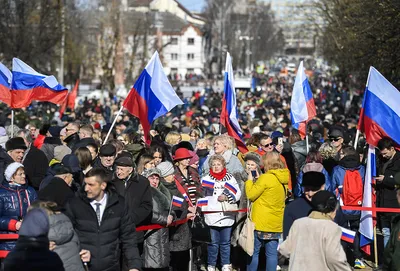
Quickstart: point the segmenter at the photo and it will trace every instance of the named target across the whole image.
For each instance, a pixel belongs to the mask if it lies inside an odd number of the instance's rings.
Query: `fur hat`
[[[23,164],[16,162],[12,162],[14,163],[9,164],[6,169],[4,174],[7,181],[10,182],[12,177],[19,168],[24,168]]]
[[[147,171],[143,172],[143,176],[147,178],[153,175],[159,175],[157,176],[161,177],[161,171],[157,168],[153,168],[149,169]]]
[[[157,169],[159,169],[161,173],[161,177],[165,177],[174,174],[175,170],[173,164],[171,162],[167,161],[163,162],[161,162],[158,166],[157,164]]]
[[[261,156],[258,154],[254,152],[249,152],[245,155],[244,160],[245,162],[249,160],[253,161],[259,166],[261,166]]]
[[[72,153],[72,150],[68,147],[64,145],[59,145],[61,146],[56,146],[54,149],[54,157],[56,160],[61,162],[65,156]]]
[[[15,150],[17,149],[21,149],[26,150],[27,148],[25,144],[25,142],[23,138],[19,137],[9,139],[6,143],[6,150],[9,151]]]

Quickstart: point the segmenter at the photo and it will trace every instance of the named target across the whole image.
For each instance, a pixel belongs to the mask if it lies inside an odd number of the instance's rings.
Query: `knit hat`
[[[27,148],[24,139],[20,137],[10,138],[6,143],[6,150],[9,151],[15,150],[17,149],[21,149],[26,150]]]
[[[189,151],[189,152],[192,156],[191,160],[189,161],[189,165],[193,165],[197,163],[198,161],[199,163],[199,157],[196,153],[195,151]]]
[[[325,185],[325,175],[322,173],[320,172],[310,171],[303,174],[303,177],[301,185],[303,186],[320,188],[324,183]]]
[[[72,150],[68,147],[64,145],[59,145],[61,146],[56,146],[54,149],[54,157],[56,160],[61,162],[65,156],[72,153]]]
[[[28,212],[24,218],[20,228],[19,235],[21,236],[34,237],[45,236],[47,237],[49,230],[49,220],[48,216],[44,210],[40,208],[35,208]]]
[[[252,161],[253,161],[259,166],[261,166],[261,159],[260,155],[254,152],[249,152],[245,155],[244,160],[245,162],[249,160]]]
[[[114,156],[116,153],[116,149],[114,145],[110,144],[106,144],[102,146],[101,147],[99,152],[99,156]]]
[[[174,174],[175,170],[173,164],[171,162],[167,161],[163,162],[161,162],[158,166],[157,164],[157,169],[159,169],[161,173],[161,177],[165,177]]]
[[[149,177],[153,175],[159,175],[157,176],[161,177],[161,171],[157,168],[152,168],[150,169],[146,170],[148,171],[143,172],[144,177],[148,178]]]
[[[336,208],[337,204],[337,200],[335,196],[332,192],[324,190],[322,190],[318,192],[312,197],[311,203],[313,207],[313,209],[319,212],[324,213],[328,213],[333,212]]]
[[[24,168],[24,165],[18,162],[14,162],[10,164],[9,164],[6,169],[4,174],[7,181],[10,182],[12,177],[19,168]]]

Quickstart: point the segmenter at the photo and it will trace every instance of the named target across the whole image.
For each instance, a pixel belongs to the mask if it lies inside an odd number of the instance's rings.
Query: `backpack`
[[[345,173],[342,192],[342,199],[344,206],[361,206],[363,201],[363,183],[362,178],[358,170],[354,169],[356,170],[346,170]]]

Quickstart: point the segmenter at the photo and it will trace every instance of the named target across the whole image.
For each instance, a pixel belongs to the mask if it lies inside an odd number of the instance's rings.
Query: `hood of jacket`
[[[289,171],[289,170],[285,168],[286,169],[276,169],[270,170],[266,173],[276,176],[276,177],[281,184],[286,185],[288,184],[290,176]]]
[[[61,213],[52,215],[49,216],[50,228],[48,236],[48,237],[50,241],[54,241],[57,245],[62,245],[71,241],[74,235],[74,230],[73,226],[71,222],[67,216]]]
[[[125,146],[125,150],[126,150],[131,153],[134,154],[139,152],[144,149],[144,146],[140,144],[129,144]]]
[[[339,162],[338,164],[343,167],[347,169],[351,169],[360,167],[361,163],[360,164],[360,159],[359,155],[350,155],[343,157]]]
[[[302,173],[311,172],[321,172],[321,174],[324,168],[322,164],[320,163],[310,162],[312,163],[309,163],[305,164],[302,171],[304,172]]]
[[[304,140],[296,142],[291,145],[293,151],[296,152],[300,153],[306,156],[307,154],[306,142],[307,141]]]

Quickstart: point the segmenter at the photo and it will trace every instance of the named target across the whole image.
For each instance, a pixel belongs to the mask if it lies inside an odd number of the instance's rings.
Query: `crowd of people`
[[[110,124],[119,108],[118,99],[109,99],[103,104],[95,100],[82,100],[74,111],[67,111],[62,117],[52,105],[44,104],[17,111],[14,125],[10,125],[10,112],[4,108],[0,121],[0,141],[0,231],[5,234],[19,234],[18,239],[0,239],[0,255],[5,270],[147,270],[156,269],[180,271],[191,270],[257,270],[265,266],[266,271],[275,271],[288,261],[290,270],[346,270],[366,268],[365,255],[360,248],[360,211],[342,210],[340,206],[361,206],[365,176],[366,143],[362,136],[354,143],[361,92],[350,97],[348,89],[333,81],[317,77],[311,84],[317,90],[314,98],[318,114],[308,125],[309,143],[290,124],[290,98],[285,80],[269,80],[261,92],[238,92],[238,111],[248,152],[239,152],[233,139],[219,123],[222,94],[213,90],[200,91],[165,115],[159,118],[150,131],[150,143],[145,141],[139,120],[127,114],[118,117],[112,131]],[[377,146],[380,154],[376,162],[378,172],[375,186],[377,207],[399,208],[400,154],[391,138],[382,138]],[[378,213],[378,225],[385,244],[378,248],[384,270],[400,270],[397,215],[390,213]],[[354,243],[341,242],[342,227],[356,232]],[[244,234],[244,220],[254,226],[250,236]],[[243,237],[251,241],[250,247],[243,247]]]

